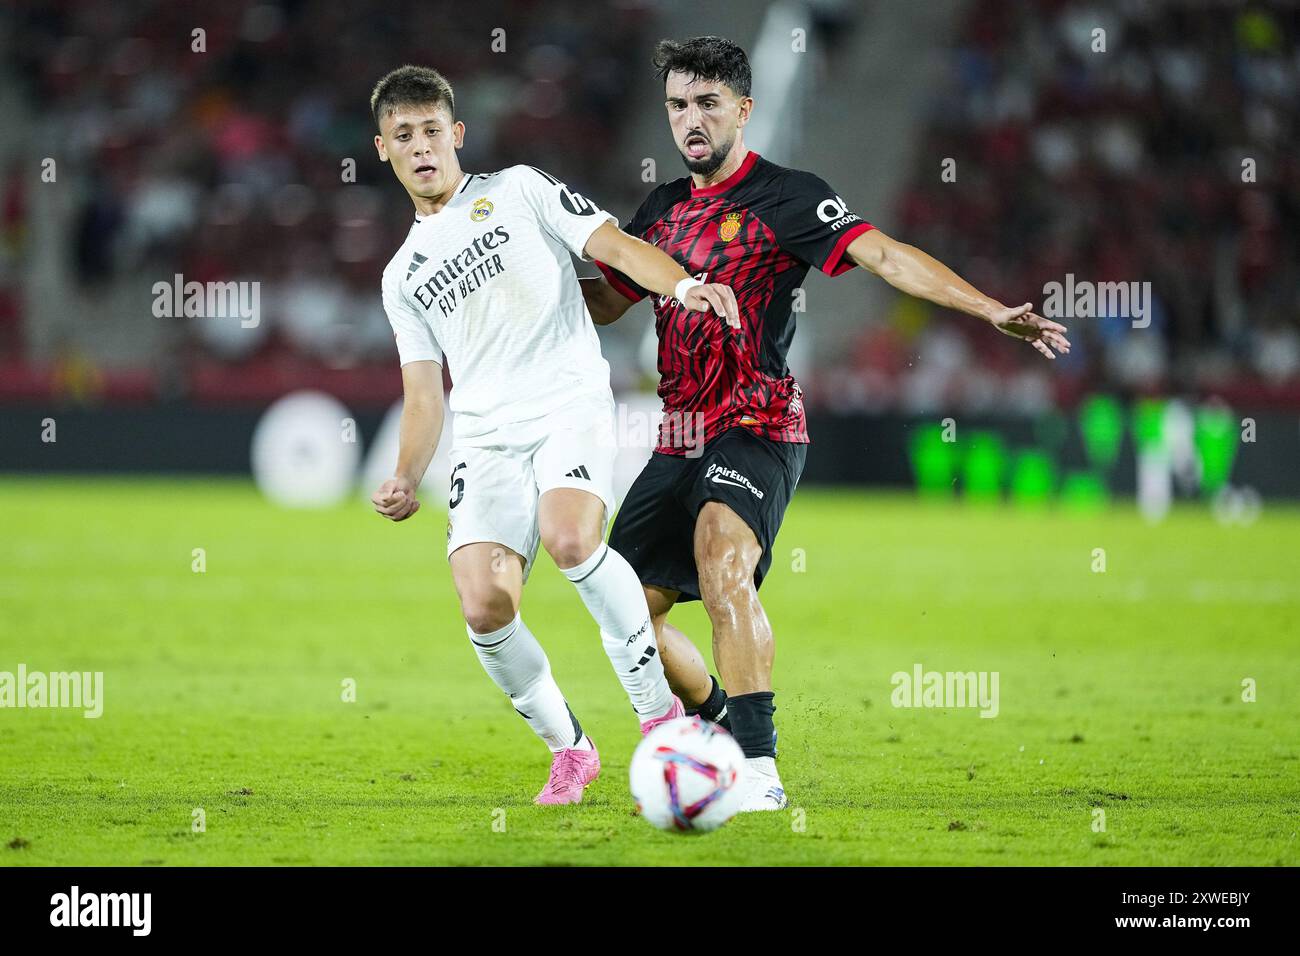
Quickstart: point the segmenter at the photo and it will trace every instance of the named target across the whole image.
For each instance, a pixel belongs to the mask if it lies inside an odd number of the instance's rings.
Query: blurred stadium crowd
[[[225,3],[203,8],[204,55],[177,41],[198,26],[192,4],[51,0],[6,7],[4,49],[29,112],[59,138],[57,152],[80,181],[67,244],[74,280],[87,295],[135,277],[261,280],[263,321],[252,331],[225,320],[181,325],[142,352],[136,370],[86,352],[74,335],[60,342],[54,371],[108,396],[258,397],[345,371],[351,390],[395,395],[392,339],[377,296],[379,272],[410,225],[409,202],[372,157],[367,102],[377,65],[427,61],[429,47],[458,90],[458,111],[471,125],[461,163],[470,170],[524,163],[552,169],[611,208],[634,209],[642,186],[609,160],[629,120],[620,101],[655,37],[652,6],[480,0],[462,17],[447,17],[443,5],[399,0],[368,10],[346,0]],[[1049,404],[1097,387],[1128,391],[1200,390],[1300,403],[1300,191],[1297,20],[1252,4],[975,0],[968,12],[920,140],[914,176],[885,216],[893,234],[938,256],[982,289],[1007,298],[1074,274],[1079,281],[1150,281],[1155,300],[1149,329],[1121,319],[1068,322],[1076,347],[1030,400]],[[830,390],[842,406],[907,407],[908,389],[998,402],[1040,358],[1031,349],[1007,349],[1000,337],[900,296],[863,333],[851,355],[836,368],[801,373],[813,405]],[[47,362],[37,369],[24,330],[23,267],[30,250],[33,181],[29,155],[11,155],[0,182],[0,396],[48,390]],[[493,52],[483,38],[495,23],[510,23],[506,57]],[[955,158],[956,183],[938,176],[941,158]],[[1106,53],[1094,51],[1096,26],[1105,29]],[[1254,160],[1254,182],[1242,182],[1244,158]],[[347,182],[346,159],[355,160],[355,183]]]
[[[933,107],[911,183],[898,199],[895,233],[948,263],[977,286],[1013,304],[1072,273],[1078,282],[1150,281],[1153,301],[1147,329],[1121,318],[1066,319],[1074,349],[1051,368],[1050,393],[1036,397],[1060,401],[1098,387],[1121,393],[1215,393],[1230,400],[1300,404],[1300,114],[1300,20],[1258,4],[978,0],[971,8]],[[1033,406],[1042,360],[1029,349],[1011,349],[976,324],[939,318],[923,303],[899,298],[888,321],[869,326],[853,356],[852,377],[862,399],[913,392],[959,401],[1009,395]],[[944,182],[938,173],[944,158],[955,159],[956,182]],[[1245,159],[1253,160],[1254,182],[1242,181]],[[919,376],[902,374],[919,353]],[[1104,52],[1094,48],[1103,29]]]
[[[613,9],[577,2],[478,0],[462,16],[448,17],[445,4],[397,0],[370,8],[345,0],[197,5],[156,2],[118,6],[90,0],[56,0],[6,10],[9,61],[17,63],[24,96],[45,130],[58,131],[64,177],[82,179],[68,245],[72,275],[85,293],[144,276],[170,282],[176,272],[189,281],[260,280],[262,321],[252,329],[226,319],[193,323],[154,356],[140,356],[153,367],[144,377],[117,368],[100,377],[101,390],[126,396],[159,388],[165,394],[246,395],[311,384],[323,369],[361,371],[338,382],[358,392],[381,382],[383,402],[392,400],[396,369],[392,335],[378,299],[378,275],[412,223],[410,201],[375,158],[368,96],[381,71],[406,62],[428,63],[430,48],[457,90],[457,111],[470,127],[461,161],[470,171],[524,163],[557,169],[602,197],[626,191],[606,161],[627,111],[615,107],[630,76],[627,63],[646,64],[645,11],[633,3]],[[24,355],[20,275],[32,210],[31,156],[16,157],[3,184],[4,278],[0,286],[0,358]],[[94,364],[73,339],[61,345],[62,366]],[[507,55],[491,50],[487,41],[494,24],[511,25],[501,39]],[[191,50],[191,31],[202,26],[206,53]]]

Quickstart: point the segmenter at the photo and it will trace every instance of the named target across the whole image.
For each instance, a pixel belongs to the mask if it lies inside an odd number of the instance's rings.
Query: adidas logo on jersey
[[[413,258],[408,268],[407,278],[409,279],[419,268],[422,265],[427,261],[427,257],[417,252],[413,254]]]
[[[591,480],[591,477],[585,465],[577,468],[565,474],[566,477],[583,478],[581,479]]]

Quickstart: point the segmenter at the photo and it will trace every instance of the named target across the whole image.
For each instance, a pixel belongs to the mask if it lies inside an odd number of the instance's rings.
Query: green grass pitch
[[[1300,567],[1300,512],[1273,505],[1250,527],[1220,527],[1203,507],[1183,506],[1160,526],[1145,525],[1128,506],[1091,516],[919,503],[908,497],[803,488],[789,511],[763,597],[776,633],[780,763],[792,810],[742,816],[710,836],[664,835],[634,816],[625,778],[638,727],[576,594],[543,554],[525,592],[523,614],[548,650],[559,683],[601,751],[604,769],[580,807],[538,808],[530,802],[545,778],[549,756],[483,673],[466,642],[444,558],[444,519],[433,506],[401,526],[382,521],[359,502],[321,513],[272,509],[246,482],[7,478],[0,486],[0,671],[103,671],[105,704],[99,720],[68,710],[0,709],[0,865],[546,864],[1295,865],[1300,863]],[[990,720],[969,709],[893,708],[890,675],[919,664],[933,671],[998,671],[1001,712]],[[672,620],[707,647],[708,622],[698,604],[675,611]],[[205,549],[206,572],[192,571],[194,548]],[[357,701],[342,701],[344,680],[355,680]],[[1256,701],[1242,701],[1245,678],[1255,681]],[[1105,549],[1106,571],[1093,571],[1095,548]]]

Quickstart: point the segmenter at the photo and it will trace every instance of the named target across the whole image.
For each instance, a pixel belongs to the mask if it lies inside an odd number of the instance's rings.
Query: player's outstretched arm
[[[942,263],[921,250],[890,238],[876,228],[859,235],[848,247],[847,254],[856,264],[878,275],[903,292],[983,319],[1005,334],[1024,339],[1048,359],[1055,359],[1054,349],[1062,354],[1070,352],[1070,343],[1065,337],[1066,327],[1034,314],[1030,303],[1010,308],[983,294]]]
[[[724,318],[727,324],[738,330],[741,326],[736,300],[730,287],[722,284],[707,284],[692,279],[678,263],[658,248],[623,232],[610,222],[606,222],[592,233],[584,248],[585,255],[624,273],[645,289],[655,293],[678,298],[691,311],[712,311]],[[688,284],[678,294],[679,285],[684,282]]]
[[[402,366],[404,401],[400,425],[399,456],[395,475],[383,483],[371,498],[377,512],[394,521],[401,521],[416,513],[421,505],[415,494],[434,454],[441,434],[444,415],[441,365],[433,361],[415,361]]]
[[[594,324],[601,326],[611,324],[623,315],[633,303],[631,300],[616,290],[603,276],[592,278],[581,278],[579,282],[586,305]]]

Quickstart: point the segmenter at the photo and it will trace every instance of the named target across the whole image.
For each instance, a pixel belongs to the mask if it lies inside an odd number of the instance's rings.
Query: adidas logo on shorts
[[[583,478],[581,479],[591,480],[591,476],[585,466],[580,466],[565,474],[566,477]]]

